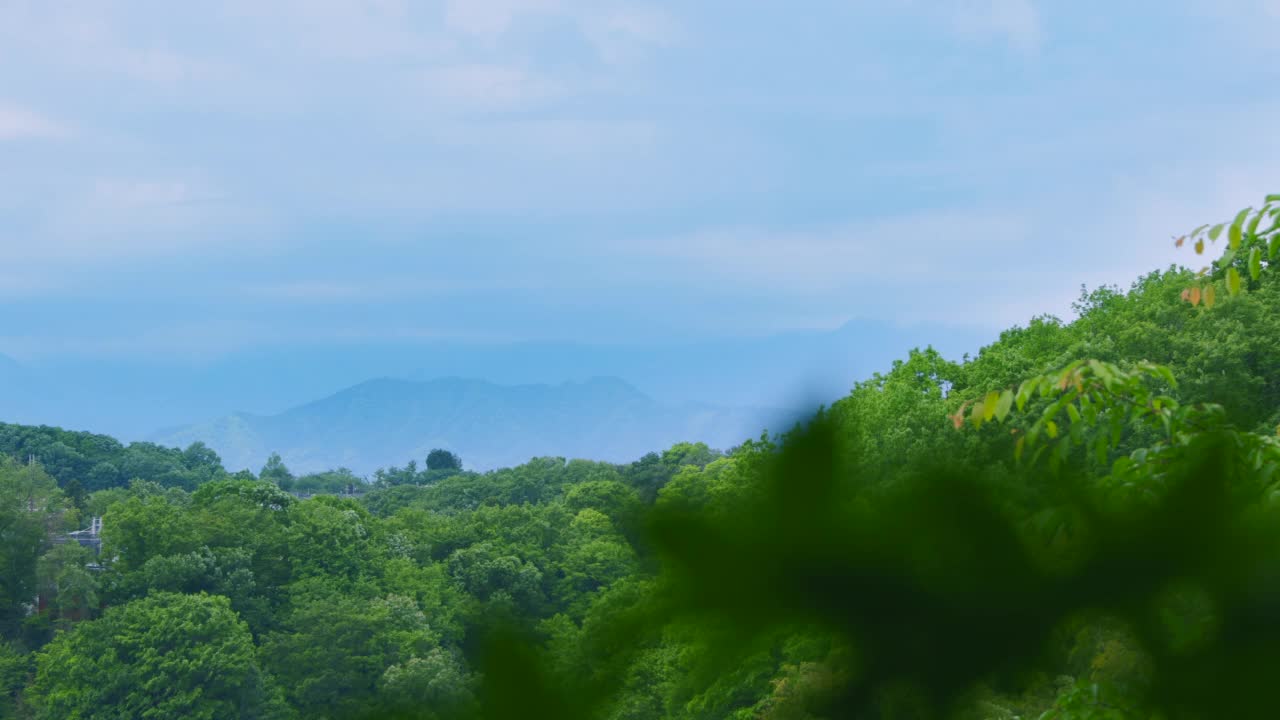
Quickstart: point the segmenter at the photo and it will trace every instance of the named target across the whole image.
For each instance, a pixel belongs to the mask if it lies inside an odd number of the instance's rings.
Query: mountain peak
[[[516,465],[532,457],[550,455],[625,462],[681,441],[703,441],[718,447],[729,447],[760,433],[762,418],[749,412],[708,407],[670,407],[657,402],[618,376],[599,375],[582,381],[551,384],[502,385],[476,379],[445,377],[422,381],[378,377],[346,388],[331,395],[266,417],[242,413],[165,433],[155,439],[170,445],[183,446],[200,439],[220,454],[229,468],[259,467],[271,452],[278,452],[294,472],[313,472],[343,465],[365,474],[379,467],[422,459],[434,448],[446,448],[460,455],[471,469],[486,469]]]

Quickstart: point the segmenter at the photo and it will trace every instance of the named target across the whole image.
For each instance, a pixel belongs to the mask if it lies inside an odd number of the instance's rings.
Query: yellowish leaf
[[[995,413],[997,404],[1000,396],[997,391],[990,391],[985,397],[983,403],[983,421],[990,421]]]
[[[969,419],[975,428],[980,428],[985,420],[985,409],[983,401],[979,401],[973,405],[972,409],[970,412]]]
[[[995,405],[995,418],[1002,423],[1009,414],[1014,402],[1014,395],[1011,390],[1005,389],[999,396]]]
[[[1235,267],[1228,267],[1226,281],[1229,294],[1233,296],[1237,295],[1241,290],[1241,278]]]

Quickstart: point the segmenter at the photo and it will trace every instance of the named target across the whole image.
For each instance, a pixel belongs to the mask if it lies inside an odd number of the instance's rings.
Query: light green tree
[[[227,599],[218,596],[160,593],[108,610],[100,619],[83,623],[58,637],[36,656],[36,678],[28,695],[36,720],[66,720],[193,718],[199,720],[282,717],[282,709],[257,664],[255,649],[247,626],[234,614]]]

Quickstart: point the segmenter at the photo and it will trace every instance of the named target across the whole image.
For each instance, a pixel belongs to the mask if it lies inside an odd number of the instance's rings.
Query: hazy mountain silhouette
[[[719,406],[797,407],[815,402],[829,402],[847,393],[855,382],[883,370],[913,347],[931,343],[949,357],[956,358],[994,339],[996,333],[936,326],[901,327],[887,322],[858,320],[831,331],[802,331],[735,339],[716,338],[660,344],[608,345],[558,342],[487,344],[453,342],[270,347],[233,351],[216,358],[49,356],[16,364],[0,362],[0,421],[78,427],[130,440],[147,438],[158,428],[244,412],[257,416],[275,415],[375,377],[423,380],[445,377],[474,377],[505,385],[554,384],[600,376],[622,377],[658,402],[673,406],[696,401]]]
[[[260,468],[270,453],[277,450],[295,473],[345,466],[364,474],[381,467],[416,459],[420,464],[432,448],[446,448],[460,455],[468,468],[481,470],[518,464],[536,456],[578,457],[623,462],[682,441],[702,441],[723,449],[757,436],[766,426],[785,421],[780,411],[719,408],[691,403],[672,405],[660,403],[617,378],[595,378],[582,383],[505,385],[470,379],[449,378],[426,381],[380,379],[364,382],[324,398],[272,415],[235,414],[209,422],[160,432],[151,438],[160,444],[183,446],[200,439],[218,452],[229,469]]]

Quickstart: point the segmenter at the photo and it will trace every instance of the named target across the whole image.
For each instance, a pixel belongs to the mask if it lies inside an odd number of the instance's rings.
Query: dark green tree
[[[448,450],[440,449],[433,449],[428,455],[426,459],[426,466],[428,470],[462,470],[462,461],[458,456]]]

